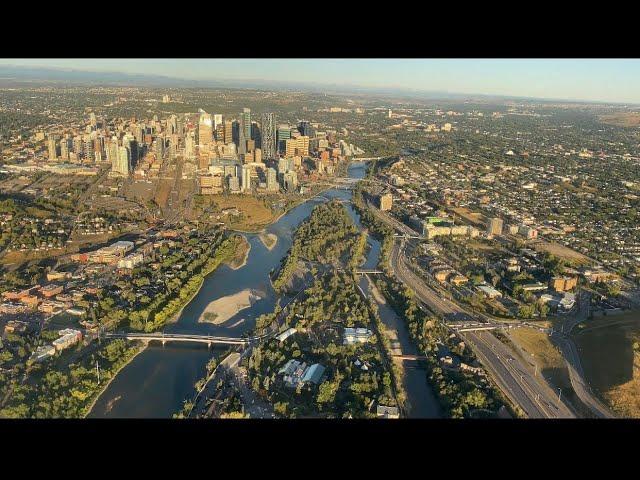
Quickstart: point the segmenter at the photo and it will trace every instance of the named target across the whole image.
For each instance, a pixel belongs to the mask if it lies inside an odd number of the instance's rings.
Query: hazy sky
[[[464,93],[489,94],[584,100],[640,103],[640,59],[557,59],[549,60],[539,59],[296,59],[40,59],[0,59],[0,64],[58,67],[82,70],[156,74],[188,79],[246,79],[309,82],[376,87],[396,87]]]

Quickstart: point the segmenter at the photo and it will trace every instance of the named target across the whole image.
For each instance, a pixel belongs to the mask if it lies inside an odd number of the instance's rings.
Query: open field
[[[473,212],[467,208],[463,207],[459,207],[451,209],[457,215],[476,226],[484,226],[485,218],[481,213]]]
[[[211,195],[211,201],[215,203],[219,210],[223,210],[229,208],[236,208],[240,211],[240,215],[236,216],[229,215],[225,220],[230,228],[245,231],[256,231],[261,229],[273,221],[276,215],[261,199],[252,196],[236,194],[234,195]]]
[[[557,347],[552,344],[547,334],[531,328],[518,328],[510,331],[509,334],[513,341],[519,345],[524,352],[532,356],[526,360],[531,360],[538,365],[538,369],[550,382],[564,390],[568,390],[571,386],[569,376],[564,359]]]
[[[612,114],[599,116],[599,120],[603,123],[616,126],[629,127],[633,127],[640,126],[640,113],[636,112],[620,112]]]
[[[555,242],[547,242],[543,240],[535,240],[528,245],[536,251],[547,252],[557,257],[562,258],[575,265],[582,265],[590,263],[590,259],[582,254],[576,251]]]
[[[155,192],[154,201],[158,205],[162,208],[166,207],[169,195],[173,186],[173,180],[162,179],[158,180],[157,187]]]
[[[625,417],[640,418],[640,312],[636,311],[620,315],[599,318],[589,322],[575,334],[575,340],[579,350],[586,377],[595,392],[617,413]]]
[[[6,266],[11,270],[18,267],[25,262],[35,260],[41,260],[47,258],[60,256],[68,253],[68,250],[63,248],[57,248],[59,249],[54,249],[38,251],[14,251],[5,253],[0,256],[0,264]]]

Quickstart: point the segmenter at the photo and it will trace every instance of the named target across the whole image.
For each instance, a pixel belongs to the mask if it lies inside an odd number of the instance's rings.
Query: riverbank
[[[198,287],[193,292],[185,301],[179,310],[168,319],[163,325],[167,325],[176,323],[182,314],[184,310],[199,293],[207,277],[211,274],[216,271],[219,266],[223,263],[228,263],[232,257],[231,253],[222,256],[204,272],[201,275]],[[233,236],[224,241],[229,242],[234,241]],[[242,238],[246,241],[246,237],[238,236]],[[224,245],[219,248],[226,248]],[[248,251],[246,256],[248,257]]]
[[[268,223],[260,225],[259,227],[248,229],[231,228],[230,226],[228,229],[229,231],[241,234],[260,234],[266,232],[266,228],[278,222],[279,220],[293,209],[303,204],[332,189],[333,187],[329,186],[317,192],[313,195],[307,198],[302,199],[294,202],[283,209],[281,213],[280,213]]]
[[[184,333],[222,334],[226,336],[241,336],[249,333],[259,315],[272,312],[278,300],[269,287],[269,274],[278,267],[289,245],[293,232],[310,214],[316,204],[326,200],[321,197],[309,202],[309,193],[304,200],[288,206],[275,224],[265,231],[278,235],[277,244],[271,251],[266,248],[254,248],[250,253],[246,266],[238,270],[223,268],[206,276],[206,280],[196,295],[189,295],[189,300],[181,314],[177,316],[177,323],[166,328],[170,333]],[[193,387],[203,376],[204,367],[211,358],[211,351],[186,344],[167,344],[167,348],[157,348],[153,344],[116,376],[118,380],[109,386],[94,407],[91,417],[104,417],[169,418],[183,406],[184,399],[193,397],[198,389]],[[247,288],[267,297],[248,308],[220,327],[196,321],[210,302],[219,298],[232,295]],[[350,192],[329,190],[323,194],[329,199],[335,197],[341,199],[348,196]],[[354,178],[362,178],[363,166],[355,164],[349,171]],[[232,256],[236,250],[234,242],[230,242],[230,249],[223,252]],[[229,325],[240,317],[246,317],[243,325]],[[252,247],[256,246],[254,239],[255,235],[245,235]],[[200,284],[198,279],[193,280],[189,294]],[[233,230],[227,229],[226,236],[233,238]]]
[[[83,418],[87,418],[95,406],[97,402],[113,381],[117,377],[121,370],[131,363],[136,357],[146,349],[147,345],[143,343],[138,346],[138,349],[117,368],[109,379],[96,394],[95,397],[91,403],[86,409],[84,413]]]

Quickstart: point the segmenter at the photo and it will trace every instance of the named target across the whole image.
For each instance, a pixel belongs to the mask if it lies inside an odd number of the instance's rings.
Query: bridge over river
[[[215,336],[200,334],[174,334],[152,333],[138,333],[116,332],[104,333],[104,338],[123,338],[129,340],[137,340],[145,342],[158,341],[164,345],[168,342],[181,342],[204,343],[210,346],[215,344],[230,345],[242,345],[244,346],[261,341],[272,334],[267,334],[259,336],[245,337],[229,337]]]

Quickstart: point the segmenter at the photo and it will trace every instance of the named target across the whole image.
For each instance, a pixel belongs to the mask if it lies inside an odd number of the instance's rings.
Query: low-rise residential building
[[[493,287],[489,285],[480,285],[476,288],[480,291],[489,299],[500,298],[502,297],[502,293]]]
[[[344,345],[349,345],[357,343],[366,343],[370,339],[373,334],[371,330],[364,328],[351,328],[347,327],[344,331],[343,342]]]
[[[283,375],[283,380],[287,386],[294,388],[302,384],[307,383],[320,384],[325,372],[325,367],[320,364],[314,364],[310,366],[303,362],[302,363],[291,358],[279,371],[278,373]]]

